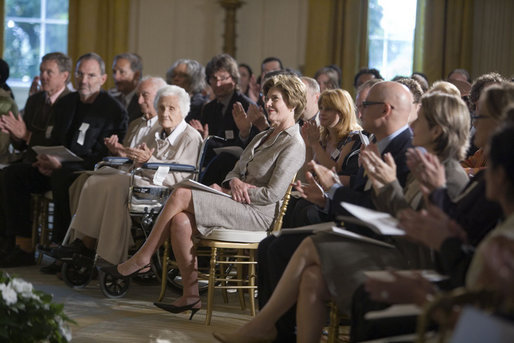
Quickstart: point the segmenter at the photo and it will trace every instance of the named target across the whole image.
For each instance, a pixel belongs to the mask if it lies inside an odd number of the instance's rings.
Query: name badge
[[[234,134],[233,130],[226,130],[225,133],[225,138],[228,139],[234,139]]]
[[[83,145],[85,140],[86,133],[89,127],[89,123],[82,123],[80,127],[79,128],[79,133],[78,137],[77,142],[79,145]]]
[[[45,133],[45,138],[47,138],[47,139],[51,137],[51,133],[53,129],[53,126],[48,126]]]
[[[168,174],[170,168],[168,167],[161,167],[163,166],[159,167],[154,175],[153,179],[153,183],[156,185],[162,186],[163,184],[163,182]]]
[[[338,149],[334,150],[331,154],[331,158],[333,159],[337,159],[339,157],[340,153],[341,152]]]

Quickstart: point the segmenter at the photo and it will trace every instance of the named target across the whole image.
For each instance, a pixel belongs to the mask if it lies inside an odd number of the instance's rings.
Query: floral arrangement
[[[54,343],[69,342],[71,339],[71,332],[67,324],[74,322],[63,313],[63,304],[58,304],[52,303],[52,296],[41,291],[35,290],[31,284],[19,278],[15,278],[0,270],[0,341],[17,342],[49,342]]]

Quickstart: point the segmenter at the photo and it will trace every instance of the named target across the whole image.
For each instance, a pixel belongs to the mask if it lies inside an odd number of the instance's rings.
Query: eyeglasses
[[[231,77],[229,74],[228,76],[224,76],[218,77],[212,76],[209,78],[209,82],[212,83],[222,82],[222,83],[230,79]]]
[[[385,102],[371,101],[363,101],[362,103],[362,107],[365,108],[372,105],[382,105],[386,104]],[[394,108],[392,105],[391,108]]]

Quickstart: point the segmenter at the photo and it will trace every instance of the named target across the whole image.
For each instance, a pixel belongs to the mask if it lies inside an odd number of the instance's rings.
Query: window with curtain
[[[388,80],[398,75],[405,76],[410,76],[412,72],[414,44],[414,36],[416,21],[416,10],[417,0],[369,0],[368,17],[369,62],[368,64],[369,68],[375,68],[379,70],[384,78]]]
[[[29,87],[33,77],[39,74],[39,66],[42,56],[47,53],[57,51],[67,53],[68,25],[68,0],[5,0],[4,37],[4,58],[10,66],[10,72],[9,85],[16,87]]]

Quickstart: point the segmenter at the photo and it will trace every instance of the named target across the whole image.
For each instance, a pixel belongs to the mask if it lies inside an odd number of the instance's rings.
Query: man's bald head
[[[367,105],[363,111],[362,120],[364,129],[375,134],[378,140],[384,138],[393,133],[408,123],[408,119],[413,105],[413,97],[407,87],[397,82],[391,81],[387,81],[378,83],[371,88],[366,99]]]

